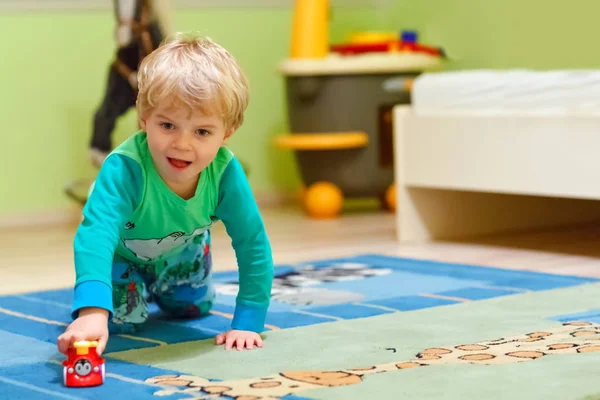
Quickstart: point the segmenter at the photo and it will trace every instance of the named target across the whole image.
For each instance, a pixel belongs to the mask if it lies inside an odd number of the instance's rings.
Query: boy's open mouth
[[[187,161],[174,158],[167,157],[167,158],[169,162],[174,168],[179,169],[184,169],[190,165],[192,163],[189,161]]]

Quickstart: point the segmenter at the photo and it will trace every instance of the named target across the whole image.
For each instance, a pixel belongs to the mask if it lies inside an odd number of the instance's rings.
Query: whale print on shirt
[[[123,245],[132,252],[135,256],[144,261],[153,261],[162,255],[186,244],[209,229],[210,226],[196,229],[192,234],[188,235],[180,231],[172,233],[164,238],[156,239],[122,239]]]

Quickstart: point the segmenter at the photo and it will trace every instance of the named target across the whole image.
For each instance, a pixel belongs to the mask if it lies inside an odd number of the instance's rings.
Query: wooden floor
[[[440,242],[400,245],[395,241],[394,216],[383,212],[370,212],[350,214],[335,220],[317,221],[308,219],[296,208],[263,209],[263,215],[271,241],[275,264],[292,263],[341,256],[374,253],[425,259],[584,276],[600,277],[600,227],[592,226],[482,238],[458,242]],[[0,229],[0,268],[2,275],[0,294],[19,293],[47,289],[71,287],[74,279],[72,245],[76,226],[62,225],[4,230]],[[223,226],[220,222],[213,230],[213,262],[215,270],[236,269],[235,256]]]

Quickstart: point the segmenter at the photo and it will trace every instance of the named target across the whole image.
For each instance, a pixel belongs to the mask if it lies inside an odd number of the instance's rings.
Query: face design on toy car
[[[75,369],[76,373],[80,376],[86,376],[90,373],[92,369],[92,365],[88,360],[84,359],[81,359],[77,361],[75,365]]]

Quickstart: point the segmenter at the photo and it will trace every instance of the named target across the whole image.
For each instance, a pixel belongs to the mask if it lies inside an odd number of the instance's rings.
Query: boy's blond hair
[[[137,108],[139,116],[143,116],[150,112],[163,100],[171,101],[174,106],[187,106],[191,111],[198,110],[210,113],[217,112],[221,114],[227,128],[237,129],[243,122],[245,110],[249,101],[248,84],[243,72],[237,61],[229,52],[209,38],[191,34],[178,33],[166,39],[154,52],[144,58],[138,71],[138,87]]]

